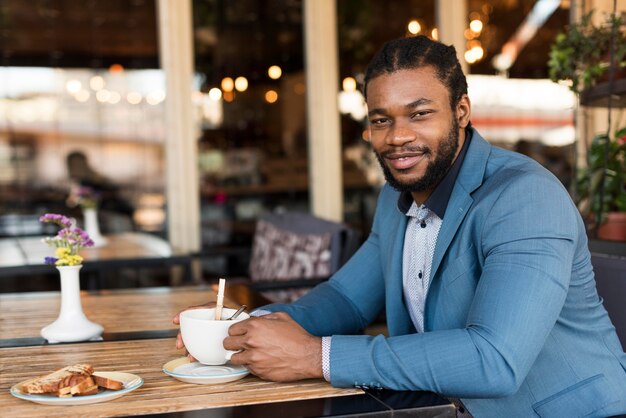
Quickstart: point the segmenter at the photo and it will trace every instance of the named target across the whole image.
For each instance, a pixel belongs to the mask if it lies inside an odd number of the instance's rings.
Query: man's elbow
[[[479,397],[484,398],[502,398],[511,396],[518,392],[523,382],[523,378],[509,369],[505,370],[497,369],[486,373],[484,381],[482,383],[482,389]]]
[[[488,393],[484,394],[486,398],[502,398],[514,395],[516,393],[517,393],[521,385],[516,382],[507,383],[503,384],[497,384],[491,385],[487,390]]]

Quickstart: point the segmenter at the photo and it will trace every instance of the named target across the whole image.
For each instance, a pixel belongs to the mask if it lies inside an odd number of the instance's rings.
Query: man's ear
[[[362,134],[362,139],[366,142],[371,142],[371,132],[369,122],[366,127],[363,129]]]
[[[459,100],[456,107],[456,115],[459,126],[459,128],[464,129],[468,126],[470,120],[471,114],[471,105],[470,100],[467,94],[463,94]]]

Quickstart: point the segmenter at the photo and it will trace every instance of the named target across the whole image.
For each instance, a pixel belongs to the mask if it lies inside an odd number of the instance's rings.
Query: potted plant
[[[550,79],[554,81],[571,80],[570,90],[579,95],[581,91],[590,87],[608,78],[608,74],[611,58],[611,38],[615,33],[613,56],[613,61],[616,66],[614,70],[614,78],[618,78],[626,69],[626,26],[621,16],[609,15],[604,23],[597,26],[592,23],[593,10],[581,18],[580,22],[570,25],[565,32],[558,35],[550,50],[548,65]]]
[[[592,23],[593,10],[578,22],[569,26],[565,32],[558,35],[551,48],[548,65],[550,78],[554,81],[567,80],[571,82],[569,88],[578,96],[584,95],[592,90],[587,90],[610,78],[614,81],[626,76],[626,26],[621,15],[611,14],[599,26]],[[595,135],[587,152],[587,167],[577,170],[576,192],[579,209],[599,239],[626,240],[626,147],[625,143],[626,127],[617,131],[612,139],[605,134]]]
[[[598,238],[603,239],[626,241],[626,127],[617,130],[613,138],[608,138],[606,134],[599,134],[594,137],[588,153],[588,166],[579,170],[577,182],[579,202],[578,207],[585,218],[590,219],[592,224],[595,224]]]

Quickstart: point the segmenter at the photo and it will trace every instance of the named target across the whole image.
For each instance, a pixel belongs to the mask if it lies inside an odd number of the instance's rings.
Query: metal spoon
[[[242,305],[231,317],[226,320],[232,320],[238,317],[247,307],[246,305]]]

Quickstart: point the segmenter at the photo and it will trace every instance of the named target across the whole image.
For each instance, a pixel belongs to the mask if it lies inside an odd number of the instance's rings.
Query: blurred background
[[[361,87],[366,63],[386,40],[420,33],[455,45],[468,75],[474,126],[492,143],[530,155],[554,173],[571,190],[578,162],[583,162],[593,133],[606,129],[606,110],[580,107],[570,84],[550,81],[548,64],[551,46],[568,25],[594,9],[598,20],[613,10],[613,1],[535,0],[340,0],[313,2],[305,0],[35,0],[1,0],[0,13],[0,240],[46,233],[38,218],[48,211],[82,218],[80,207],[72,204],[72,187],[88,186],[98,194],[100,228],[103,234],[138,232],[158,237],[184,253],[196,256],[202,277],[244,274],[248,261],[236,249],[250,247],[256,220],[264,213],[275,211],[307,211],[348,224],[367,237],[383,176],[362,137],[367,128]],[[329,135],[310,123],[329,113],[334,119],[336,135]],[[320,174],[336,168],[339,175],[329,180]],[[625,122],[622,112],[613,119],[613,128]],[[325,83],[320,66],[329,70],[331,83]],[[626,9],[625,0],[616,0],[620,13]],[[326,48],[314,40],[331,40]],[[323,5],[331,5],[323,14],[317,13]]]

